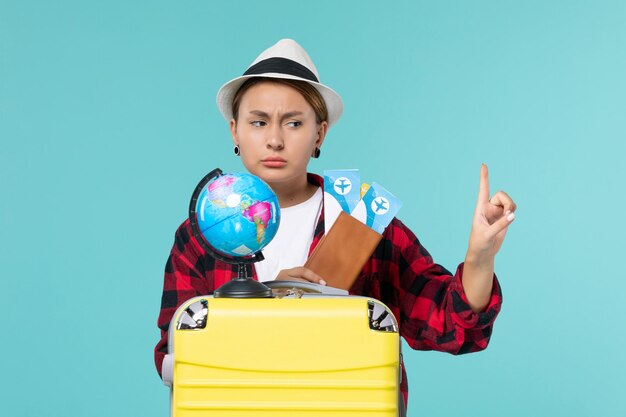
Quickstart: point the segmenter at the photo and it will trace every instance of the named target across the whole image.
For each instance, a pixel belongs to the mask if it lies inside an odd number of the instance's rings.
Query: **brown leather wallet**
[[[361,271],[364,265],[371,256],[383,236],[345,212],[341,212],[326,236],[324,235],[306,262],[304,266],[321,276],[329,286],[349,290]]]

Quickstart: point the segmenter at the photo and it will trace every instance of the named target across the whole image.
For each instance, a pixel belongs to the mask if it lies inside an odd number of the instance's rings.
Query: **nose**
[[[266,145],[268,149],[278,150],[282,150],[284,147],[284,141],[282,136],[282,132],[280,128],[280,124],[274,124],[271,129],[268,130],[268,136]]]

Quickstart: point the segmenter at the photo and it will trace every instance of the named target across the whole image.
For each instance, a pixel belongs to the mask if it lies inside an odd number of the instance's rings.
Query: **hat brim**
[[[328,112],[328,123],[329,127],[335,124],[338,120],[343,112],[343,104],[341,98],[338,93],[323,84],[312,81],[299,77],[281,73],[267,73],[263,74],[255,74],[240,76],[224,84],[218,92],[216,100],[219,110],[228,123],[233,118],[232,109],[232,103],[235,95],[241,86],[247,79],[260,77],[297,80],[306,82],[314,87],[320,93],[326,104]]]

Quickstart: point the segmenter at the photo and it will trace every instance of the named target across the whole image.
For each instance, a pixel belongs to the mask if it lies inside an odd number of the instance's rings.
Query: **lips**
[[[262,158],[261,162],[264,166],[269,167],[282,167],[286,165],[287,161],[280,157],[268,157],[263,159]]]

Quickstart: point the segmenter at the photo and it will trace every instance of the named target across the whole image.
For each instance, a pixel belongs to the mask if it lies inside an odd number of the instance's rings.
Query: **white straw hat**
[[[318,73],[315,66],[306,51],[292,39],[282,39],[274,45],[262,52],[247,69],[243,75],[228,82],[221,87],[217,95],[217,104],[221,113],[228,122],[233,118],[232,109],[233,98],[240,87],[248,78],[261,77],[300,80],[308,83],[318,90],[325,101],[328,111],[328,123],[331,127],[339,118],[344,110],[341,98],[334,90],[320,83]]]

